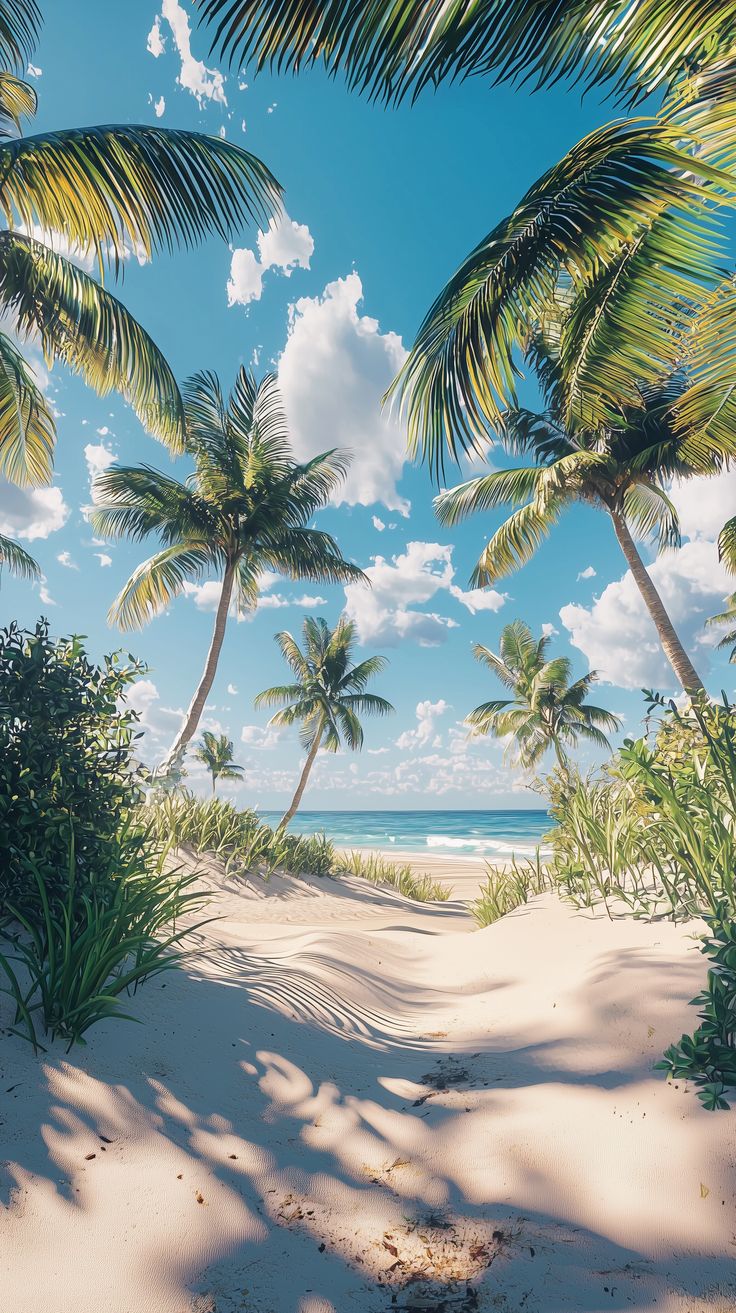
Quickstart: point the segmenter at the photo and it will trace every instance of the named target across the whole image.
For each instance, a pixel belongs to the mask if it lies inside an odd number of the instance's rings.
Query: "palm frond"
[[[0,136],[8,136],[12,131],[21,132],[21,118],[34,116],[37,109],[37,96],[34,88],[28,83],[7,72],[0,72]]]
[[[19,333],[38,336],[47,360],[59,359],[103,396],[115,388],[129,402],[147,430],[176,450],[183,449],[183,408],[179,390],[172,371],[158,347],[121,302],[70,261],[34,239],[13,232],[0,234],[0,305],[15,317]]]
[[[728,461],[736,455],[736,278],[732,276],[722,282],[703,304],[689,326],[686,344],[686,360],[691,384],[673,406],[675,425],[681,440],[682,456],[694,467],[706,471],[715,448]]]
[[[5,334],[0,333],[0,472],[13,483],[40,486],[49,483],[52,475],[56,430],[53,414],[31,370],[15,346]]]
[[[39,36],[41,25],[41,12],[35,0],[0,0],[0,67],[22,71],[33,53]]]
[[[25,580],[38,580],[41,576],[41,569],[35,559],[18,543],[0,533],[0,571],[6,567],[12,574]]]
[[[736,16],[734,0],[600,0],[593,5],[583,0],[476,0],[450,4],[443,0],[430,0],[420,5],[408,0],[196,0],[204,21],[213,27],[212,49],[238,66],[245,63],[286,73],[317,65],[332,75],[343,72],[350,87],[382,100],[397,101],[441,84],[477,75],[492,82],[530,80],[534,87],[570,78],[588,85],[609,84],[616,93],[634,98],[670,82],[682,66],[694,67],[723,43],[730,43]]]
[[[543,477],[544,470],[536,466],[496,471],[476,477],[438,495],[434,500],[434,509],[440,523],[446,526],[454,526],[472,514],[506,504],[524,502],[533,497]]]
[[[224,140],[196,133],[143,125],[111,125],[51,132],[0,143],[0,172],[3,206],[9,228],[20,225],[31,233],[37,224],[43,231],[63,232],[73,247],[94,252],[101,266],[110,263],[117,269],[131,247],[149,256],[155,251],[193,245],[212,232],[227,240],[246,220],[264,227],[280,203],[280,188],[267,168],[256,157]]]
[[[472,585],[479,587],[488,586],[504,576],[520,568],[530,560],[549,533],[559,517],[562,508],[558,503],[549,504],[542,512],[534,502],[514,512],[498,529],[485,548],[471,576]]]
[[[656,533],[660,549],[672,548],[680,545],[681,539],[678,513],[676,508],[665,492],[653,484],[635,483],[625,491],[623,499],[624,518],[637,537],[647,538]]]
[[[211,567],[211,549],[209,544],[188,542],[165,548],[137,567],[111,606],[108,619],[124,630],[141,628],[182,592],[185,582],[199,578]]]
[[[719,557],[730,571],[736,572],[736,515],[728,520],[719,534],[718,545]]]
[[[113,465],[97,476],[92,487],[94,504],[89,521],[99,536],[117,538],[128,537],[138,542],[155,531],[165,543],[173,544],[187,538],[210,543],[212,564],[221,560],[222,546],[218,536],[218,521],[213,509],[191,488],[149,466],[130,467]]]
[[[333,537],[323,531],[311,528],[297,527],[288,530],[271,546],[264,546],[262,553],[263,564],[270,568],[289,577],[305,579],[315,582],[344,583],[369,581],[361,569],[343,558]]]
[[[692,157],[685,152],[682,133],[659,123],[633,120],[606,126],[590,134],[530,188],[512,215],[500,223],[470,254],[431,307],[393,390],[407,413],[410,445],[438,472],[443,469],[445,449],[454,460],[461,451],[477,451],[516,401],[514,350],[526,341],[530,323],[553,297],[562,270],[578,287],[607,267],[667,210],[681,226],[683,239],[691,239],[696,215],[710,198],[705,179],[725,190],[733,185],[728,176],[698,163],[704,175],[695,181]],[[703,217],[704,240],[709,236]]]

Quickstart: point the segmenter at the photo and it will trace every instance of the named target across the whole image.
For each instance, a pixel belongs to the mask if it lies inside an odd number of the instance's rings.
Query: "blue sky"
[[[38,129],[110,122],[140,122],[223,133],[264,159],[284,185],[287,220],[266,235],[244,230],[229,249],[220,242],[141,266],[131,254],[120,294],[166,353],[179,378],[212,367],[228,385],[240,363],[278,370],[299,457],[338,444],[356,452],[343,503],[327,510],[320,521],[374,580],[372,592],[270,581],[256,615],[231,626],[204,726],[229,732],[246,773],[239,799],[272,808],[288,801],[300,760],[296,738],[266,731],[266,715],[253,712],[253,695],[281,676],[273,632],[298,629],[307,610],[335,621],[345,605],[356,621],[364,652],[385,652],[391,664],[376,688],[397,707],[390,721],[368,723],[363,754],[319,758],[306,804],[316,807],[415,807],[536,806],[537,800],[503,763],[500,744],[467,742],[462,718],[475,703],[497,695],[497,688],[471,657],[473,641],[495,647],[503,624],[519,615],[535,628],[553,626],[555,650],[570,654],[579,673],[596,667],[604,678],[596,700],[626,717],[626,731],[635,731],[642,711],[641,685],[675,690],[606,518],[586,509],[571,511],[532,563],[484,598],[469,591],[468,576],[484,541],[501,517],[487,516],[447,533],[434,520],[430,475],[404,462],[404,435],[378,403],[432,298],[472,245],[512,207],[529,184],[584,133],[611,115],[611,108],[562,88],[537,94],[473,83],[424,96],[417,106],[389,112],[360,100],[315,73],[290,81],[217,69],[187,0],[128,0],[124,22],[93,0],[70,0],[63,6],[47,5],[44,32],[31,69],[40,97]],[[149,674],[135,692],[151,761],[165,748],[200,676],[212,625],[213,587],[193,591],[143,631],[122,636],[105,623],[108,605],[146,548],[95,542],[82,508],[89,502],[90,473],[114,458],[172,469],[167,451],[147,436],[119,397],[99,398],[58,367],[46,382],[60,416],[54,488],[31,494],[0,485],[0,530],[21,538],[41,562],[46,579],[40,590],[3,578],[0,617],[30,624],[43,612],[57,633],[84,633],[94,656],[121,646],[149,664]],[[728,589],[712,541],[732,507],[736,483],[731,475],[676,493],[687,541],[653,567],[666,602],[712,688],[733,692],[733,673],[701,629]]]

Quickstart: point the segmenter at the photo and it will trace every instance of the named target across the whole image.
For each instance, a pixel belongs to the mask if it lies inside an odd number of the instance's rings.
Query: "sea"
[[[290,824],[290,831],[299,834],[325,833],[336,845],[354,849],[371,848],[417,853],[453,854],[491,858],[532,857],[538,847],[544,848],[543,841],[552,824],[547,810],[461,810],[401,811],[394,810],[322,811],[299,811]],[[263,812],[263,819],[274,826],[280,819],[279,812]]]

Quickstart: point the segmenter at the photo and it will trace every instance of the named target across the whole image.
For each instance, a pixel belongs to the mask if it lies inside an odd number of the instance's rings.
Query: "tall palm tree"
[[[198,0],[203,20],[213,25],[213,45],[232,58],[289,70],[315,65],[346,73],[350,85],[390,101],[463,76],[480,75],[493,81],[530,79],[534,87],[567,76],[602,84],[632,99],[656,89],[663,97],[657,116],[616,122],[592,132],[532,185],[517,207],[479,242],[430,308],[397,383],[396,394],[405,404],[411,445],[440,471],[445,453],[485,446],[507,408],[516,406],[517,353],[562,286],[576,289],[565,335],[565,352],[576,379],[568,397],[578,423],[606,427],[617,420],[622,406],[635,405],[637,385],[654,386],[687,361],[689,386],[678,398],[671,418],[696,457],[714,448],[729,459],[736,457],[736,396],[732,384],[736,362],[736,278],[723,281],[724,247],[717,227],[719,202],[733,203],[736,156],[736,3],[731,0],[607,0],[592,7],[586,0],[510,0],[410,3],[398,0]]]
[[[183,483],[152,468],[112,466],[95,481],[93,495],[96,505],[90,519],[100,535],[141,540],[155,533],[164,546],[134,571],[110,609],[110,620],[124,629],[141,627],[195,581],[214,571],[221,582],[212,640],[203,673],[183,723],[162,766],[163,773],[182,754],[195,732],[215,677],[231,604],[242,614],[257,604],[260,578],[264,570],[318,582],[367,581],[361,569],[345,560],[332,536],[309,525],[315,513],[325,505],[344,476],[350,458],[344,453],[328,451],[301,465],[294,462],[276,379],[269,374],[258,385],[252,375],[241,367],[229,399],[224,396],[217,374],[205,372],[192,376],[183,387],[186,451],[194,463],[194,473]]]
[[[0,533],[0,574],[4,567],[18,577],[31,580],[36,580],[40,578],[41,572],[39,565],[31,555],[15,541],[5,536]]]
[[[0,73],[0,208],[6,224],[0,231],[0,312],[14,334],[39,341],[47,361],[61,360],[101,394],[117,389],[128,400],[147,429],[176,449],[182,449],[183,404],[170,367],[148,334],[108,290],[74,262],[74,257],[95,257],[101,281],[106,274],[118,275],[131,251],[148,260],[157,251],[192,245],[212,232],[227,240],[247,218],[264,225],[279,201],[280,188],[261,161],[226,141],[197,133],[139,125],[104,125],[19,136],[21,120],[36,113],[36,92],[11,71]],[[0,473],[17,483],[47,484],[52,468],[56,432],[53,414],[34,374],[5,330],[0,333]],[[0,0],[0,69],[24,70],[40,27],[40,12],[34,0]],[[59,252],[62,245],[73,258]]]
[[[216,791],[216,783],[218,779],[239,779],[243,771],[243,767],[237,764],[233,758],[233,741],[229,740],[226,734],[216,735],[210,731],[204,731],[201,742],[197,746],[194,754],[195,758],[205,765],[211,776],[213,796]]]
[[[598,678],[594,671],[571,683],[571,663],[566,657],[548,658],[549,637],[535,639],[525,622],[517,620],[505,626],[501,635],[499,655],[479,643],[474,646],[474,656],[496,675],[513,696],[480,704],[468,715],[467,722],[477,734],[487,734],[498,738],[512,736],[517,746],[518,761],[526,770],[535,767],[550,748],[554,749],[560,769],[567,772],[568,764],[563,745],[574,745],[582,738],[602,748],[611,748],[603,730],[611,732],[619,729],[620,721],[616,716],[585,701],[591,688]]]
[[[568,408],[569,377],[561,352],[539,335],[532,347],[546,407],[539,413],[521,407],[505,414],[499,437],[508,451],[531,456],[533,464],[478,476],[440,495],[434,503],[441,523],[451,526],[473,513],[507,505],[515,508],[491,537],[474,571],[474,582],[482,587],[528,562],[568,506],[575,502],[591,504],[608,514],[631,573],[659,635],[661,645],[683,689],[690,694],[702,689],[702,682],[680,640],[634,541],[656,535],[660,550],[680,542],[678,514],[665,489],[673,477],[686,478],[707,469],[705,455],[694,465],[685,445],[672,424],[672,405],[684,386],[677,376],[658,390],[640,388],[639,406],[622,412],[618,426],[591,429],[575,422]],[[712,456],[709,472],[717,472],[721,462]]]
[[[291,684],[272,687],[260,693],[255,700],[256,707],[280,707],[269,723],[278,726],[301,725],[300,739],[307,755],[292,802],[280,822],[281,827],[287,826],[299,807],[311,770],[320,747],[329,752],[337,752],[344,742],[350,750],[359,750],[363,743],[363,731],[358,717],[363,714],[387,715],[395,710],[385,699],[365,691],[368,682],[385,668],[387,661],[383,656],[372,656],[356,665],[352,664],[355,641],[355,624],[342,617],[332,631],[322,618],[306,617],[303,626],[303,649],[288,631],[278,632],[275,637],[282,654],[295,678]]]

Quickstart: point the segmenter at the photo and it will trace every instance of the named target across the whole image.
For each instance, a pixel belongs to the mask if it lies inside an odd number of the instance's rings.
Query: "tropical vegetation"
[[[268,571],[317,582],[348,582],[365,579],[361,569],[345,560],[332,536],[309,523],[338,487],[348,467],[348,455],[331,449],[302,464],[294,461],[276,379],[269,374],[259,382],[242,367],[227,399],[216,373],[199,373],[188,380],[184,387],[185,449],[195,469],[184,483],[151,467],[112,466],[95,480],[92,524],[103,537],[140,540],[155,534],[164,546],[135,570],[112,605],[110,619],[124,629],[141,627],[190,584],[214,572],[220,581],[213,634],[204,670],[182,724],[161,767],[163,774],[182,756],[197,729],[216,674],[230,609],[242,615],[257,606],[262,576]]]
[[[344,743],[352,751],[361,750],[364,736],[359,717],[365,714],[386,716],[395,710],[387,700],[366,691],[369,681],[386,668],[386,658],[379,656],[368,657],[356,665],[352,664],[356,640],[355,623],[342,617],[332,631],[324,619],[307,617],[303,624],[303,649],[288,631],[278,632],[276,641],[294,677],[293,683],[271,687],[258,694],[255,700],[256,707],[280,707],[268,724],[282,728],[300,723],[300,740],[307,754],[294,796],[280,824],[287,827],[299,807],[318,751],[337,752]]]
[[[543,635],[537,640],[524,622],[515,619],[502,630],[498,655],[482,644],[474,644],[474,657],[489,669],[513,696],[480,704],[468,714],[466,721],[474,733],[509,740],[515,745],[516,758],[524,769],[534,769],[550,748],[554,750],[560,769],[566,772],[569,765],[565,747],[574,746],[581,738],[605,750],[611,748],[603,730],[614,731],[620,727],[620,718],[585,700],[598,677],[594,670],[572,682],[570,660],[564,657],[548,657],[551,636]]]
[[[202,739],[195,749],[194,756],[199,762],[205,766],[211,777],[213,796],[215,792],[218,779],[233,780],[239,780],[244,769],[233,760],[234,745],[226,734],[217,735],[211,731],[204,731]]]

